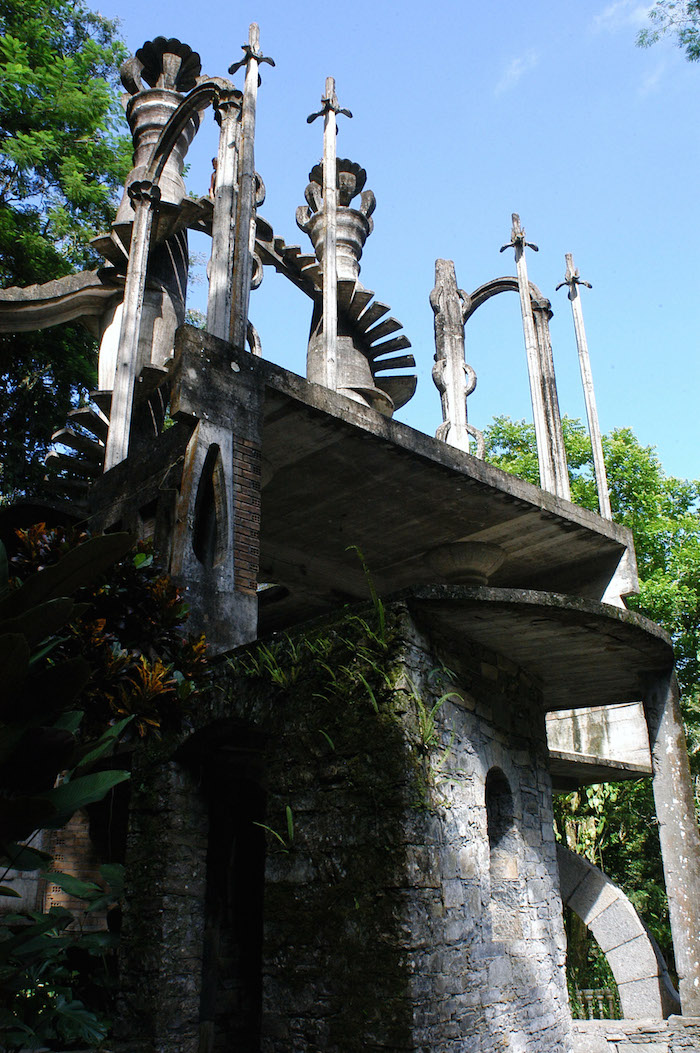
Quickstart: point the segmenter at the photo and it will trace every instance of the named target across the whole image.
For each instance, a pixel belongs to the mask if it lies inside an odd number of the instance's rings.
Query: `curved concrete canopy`
[[[557,852],[562,902],[577,914],[592,933],[608,961],[618,987],[622,1012],[625,1019],[666,1017],[681,1010],[678,996],[671,983],[665,963],[658,948],[628,898],[599,868],[562,845],[557,845]]]
[[[21,332],[32,331],[79,319],[89,326],[89,320],[103,315],[109,306],[123,296],[123,286],[115,282],[114,277],[103,270],[93,270],[70,275],[41,284],[24,288],[12,287],[0,291],[0,332]]]
[[[467,637],[512,660],[541,682],[546,710],[611,704],[642,699],[649,678],[671,671],[674,663],[671,641],[661,628],[638,614],[594,601],[561,594],[518,589],[435,585],[410,589],[405,595],[412,610],[438,632],[458,646],[459,640]]]

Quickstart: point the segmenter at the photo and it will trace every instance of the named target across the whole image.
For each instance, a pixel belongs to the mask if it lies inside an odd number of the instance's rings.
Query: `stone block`
[[[452,879],[443,882],[443,902],[446,909],[453,909],[462,907],[464,903],[464,891],[461,879]]]
[[[622,899],[618,899],[598,914],[595,920],[595,937],[601,948],[606,954],[613,949],[634,940],[643,935],[643,929],[636,913],[630,905]],[[656,958],[651,954],[654,964],[654,971],[656,971]],[[650,975],[648,972],[641,975]],[[638,948],[635,953],[639,953]]]
[[[592,867],[586,877],[578,886],[565,903],[577,914],[589,928],[593,921],[599,914],[616,900],[616,895],[614,889],[606,880],[604,876]]]
[[[509,958],[503,957],[496,959],[489,964],[488,971],[488,981],[489,987],[496,989],[501,989],[512,982],[513,978],[513,969]]]
[[[529,904],[539,904],[546,899],[549,892],[550,891],[544,881],[536,879],[528,881],[527,890],[527,899]]]
[[[662,1017],[662,1006],[658,979],[652,977],[643,979],[633,979],[628,982],[618,982],[618,989],[623,1015],[627,1019],[635,1019],[647,1017]]]
[[[573,1053],[615,1053],[615,1047],[609,1044],[604,1035],[592,1033],[581,1033],[579,1032],[574,1034],[572,1047]]]
[[[635,1036],[628,1040],[617,1043],[617,1053],[668,1053],[669,1047],[667,1040],[654,1041],[650,1041],[646,1039],[639,1039]]]
[[[640,935],[635,939],[606,951],[606,956],[618,984],[622,984],[641,979],[653,978],[658,989],[658,965],[653,951],[646,935]],[[644,1016],[654,1015],[647,1011]]]

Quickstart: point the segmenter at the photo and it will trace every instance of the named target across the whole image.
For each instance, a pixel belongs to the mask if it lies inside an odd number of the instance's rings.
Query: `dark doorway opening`
[[[265,836],[261,825],[265,817],[265,795],[259,775],[255,751],[231,748],[218,750],[208,763],[204,781],[208,791],[210,814],[202,988],[200,1011],[200,1053],[224,1053],[234,1049],[240,1053],[258,1053],[260,1046],[262,1003],[262,954]]]

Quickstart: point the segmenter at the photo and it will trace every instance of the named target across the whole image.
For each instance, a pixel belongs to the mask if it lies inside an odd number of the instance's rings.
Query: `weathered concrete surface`
[[[568,788],[577,785],[637,778],[650,775],[652,770],[646,721],[641,703],[630,702],[607,706],[595,706],[587,709],[554,711],[547,714],[547,735],[550,754],[550,771],[556,788]]]
[[[206,633],[214,650],[221,650],[255,639],[257,632],[257,583],[259,544],[261,469],[261,410],[263,390],[247,366],[255,360],[245,352],[229,357],[230,345],[188,329],[178,334],[171,399],[171,414],[177,420],[197,424],[185,455],[182,482],[176,510],[170,568],[175,581],[183,587],[195,613],[195,624]]]
[[[205,632],[214,652],[250,641],[257,635],[257,585],[261,479],[260,432],[262,388],[254,373],[255,358],[243,352],[231,358],[231,345],[188,326],[179,331],[175,357],[168,381],[171,413],[177,424],[103,475],[92,488],[90,524],[95,530],[130,529],[138,536],[152,537],[163,566],[183,588],[191,609],[191,628]]]
[[[262,632],[293,624],[365,595],[361,567],[348,545],[360,546],[381,592],[386,595],[412,584],[431,580],[424,556],[434,547],[460,541],[489,542],[503,547],[507,557],[490,584],[553,590],[601,599],[631,541],[629,531],[442,443],[271,364],[257,359],[251,368],[264,388],[263,455],[267,479],[262,498],[261,561],[265,580],[282,586],[288,593],[261,614]]]
[[[645,697],[645,706],[652,754],[654,799],[659,826],[659,833],[682,1009],[684,1015],[700,1017],[700,835],[695,814],[695,804],[675,673],[650,680]]]
[[[571,304],[587,415],[600,513],[606,518],[612,519],[608,485],[592,376],[581,302],[578,287],[582,285],[592,288],[590,284],[580,278],[579,271],[574,266],[572,254],[568,253],[565,257],[566,261],[566,273],[564,281],[557,288],[567,285],[569,289],[568,297]]]
[[[570,499],[570,486],[559,406],[548,321],[552,311],[549,302],[545,300],[541,310],[534,315],[524,249],[531,248],[537,252],[537,246],[527,242],[517,213],[513,213],[510,245],[514,247],[519,292],[538,456],[540,484],[546,491]],[[503,245],[501,253],[508,247]]]
[[[463,290],[458,289],[453,261],[438,259],[435,265],[435,286],[430,295],[430,302],[434,315],[434,325],[436,352],[432,375],[433,380],[440,393],[443,421],[436,433],[436,437],[465,452],[470,453],[470,436],[477,441],[476,452],[479,457],[484,456],[484,439],[482,433],[468,424],[467,399],[476,387],[477,380],[475,372],[465,361],[465,340],[464,333],[465,317],[469,307],[469,300]]]
[[[586,924],[608,960],[617,984],[623,1016],[630,1019],[655,1017],[662,1018],[680,1010],[680,1002],[671,984],[666,965],[655,942],[646,929],[628,898],[600,869],[584,858],[558,844],[557,851],[562,903],[572,909]]]
[[[0,332],[25,332],[38,330],[77,319],[83,321],[91,331],[98,329],[97,321],[123,294],[123,288],[114,281],[115,273],[103,270],[94,270],[66,276],[40,285],[33,285],[21,288],[15,287],[0,290]]]

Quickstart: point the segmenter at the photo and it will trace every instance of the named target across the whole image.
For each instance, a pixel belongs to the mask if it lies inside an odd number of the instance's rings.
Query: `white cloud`
[[[531,50],[525,54],[512,60],[505,70],[494,90],[496,96],[502,95],[512,89],[520,80],[525,74],[536,67],[539,61],[539,56],[535,51]]]
[[[656,65],[654,69],[650,70],[642,80],[638,92],[641,98],[654,93],[658,87],[667,68],[667,61],[664,59]]]
[[[637,0],[615,0],[604,8],[605,9],[593,18],[593,28],[602,31],[613,32],[630,27],[640,28],[648,21],[648,14],[652,6],[648,3],[641,3]]]

